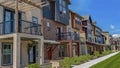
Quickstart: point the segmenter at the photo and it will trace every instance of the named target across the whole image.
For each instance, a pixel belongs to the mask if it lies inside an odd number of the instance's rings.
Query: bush
[[[110,50],[108,51],[104,51],[102,54],[103,56],[109,54],[113,52]]]
[[[88,55],[84,55],[82,56],[69,58],[69,57],[64,58],[61,62],[60,60],[60,66],[63,68],[70,68],[72,64],[73,65],[77,65],[87,61],[94,58],[93,57],[93,56]]]
[[[40,64],[36,64],[38,63],[34,64],[30,64],[29,63],[28,68],[41,68]]]
[[[71,59],[67,57],[66,57],[61,61],[60,62],[60,66],[61,64],[62,68],[70,68],[71,63]]]
[[[97,57],[101,57],[103,55],[98,52],[99,51],[94,51],[94,56]]]
[[[95,58],[100,57],[104,55],[110,54],[112,51],[106,51],[101,54],[97,51],[96,52],[95,50],[94,55],[83,55],[75,57],[69,58],[71,57],[65,57],[62,61],[61,59],[60,64],[61,68],[71,68],[71,65],[77,65],[88,61],[92,59],[94,59],[94,57],[97,57]]]

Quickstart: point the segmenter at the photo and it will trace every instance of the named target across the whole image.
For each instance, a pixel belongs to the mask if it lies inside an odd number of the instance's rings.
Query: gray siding
[[[60,13],[59,6],[59,0],[56,0],[56,19],[55,20],[67,25],[69,24],[69,11],[68,4],[66,4],[66,12],[65,17],[62,17]]]
[[[43,17],[49,19],[56,21],[58,21],[60,23],[68,25],[69,23],[69,11],[68,4],[66,4],[66,13],[64,17],[62,16],[61,16],[59,8],[59,0],[54,1],[56,2],[50,2],[50,5],[43,8]]]

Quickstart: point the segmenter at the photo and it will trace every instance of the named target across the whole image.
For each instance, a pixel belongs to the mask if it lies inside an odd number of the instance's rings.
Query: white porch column
[[[40,39],[38,43],[38,51],[39,63],[42,65],[44,62],[44,44],[43,39]]]
[[[14,38],[13,39],[13,68],[20,68],[20,43],[21,41],[19,35],[15,34]]]

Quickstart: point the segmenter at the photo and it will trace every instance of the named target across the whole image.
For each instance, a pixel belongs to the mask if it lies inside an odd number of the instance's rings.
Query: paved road
[[[75,66],[72,68],[88,68],[104,60],[112,56],[117,54],[118,53],[120,52],[116,52],[111,54],[110,54],[100,58],[93,60],[90,61],[86,63],[84,63],[80,65]]]

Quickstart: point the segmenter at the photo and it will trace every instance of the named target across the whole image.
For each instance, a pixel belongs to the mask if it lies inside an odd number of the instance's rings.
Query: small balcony
[[[58,33],[57,35],[57,39],[58,41],[67,40],[71,40],[75,41],[80,40],[80,35],[72,32],[65,32],[63,33]]]
[[[37,23],[27,21],[23,20],[19,20],[18,27],[18,33],[22,33],[34,35],[42,35],[41,30],[41,25]],[[15,29],[16,31],[15,26],[16,28],[15,24],[15,20],[11,20],[9,21],[5,21],[1,23],[0,24],[0,35],[3,35],[15,33]]]

